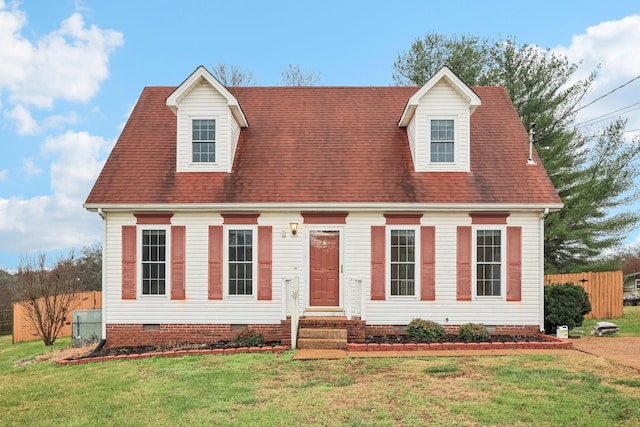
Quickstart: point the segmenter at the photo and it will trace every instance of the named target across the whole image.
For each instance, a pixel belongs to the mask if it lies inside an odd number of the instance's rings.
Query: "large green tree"
[[[633,188],[640,170],[640,142],[637,138],[631,141],[624,138],[625,120],[616,120],[600,129],[584,129],[576,126],[576,115],[596,76],[596,69],[583,79],[576,79],[577,64],[570,63],[567,58],[532,45],[519,45],[512,39],[492,41],[469,35],[455,36],[429,34],[423,39],[415,39],[409,50],[400,54],[393,65],[393,78],[397,85],[422,85],[445,64],[450,67],[462,80],[471,85],[500,85],[506,88],[526,130],[536,123],[536,148],[565,206],[561,211],[547,216],[545,231],[545,267],[548,272],[568,272],[586,270],[604,253],[620,244],[640,221],[640,214],[629,209],[630,202],[637,200],[638,191]]]

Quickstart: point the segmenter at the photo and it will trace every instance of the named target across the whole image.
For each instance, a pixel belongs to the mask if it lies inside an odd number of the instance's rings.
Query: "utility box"
[[[84,345],[88,345],[100,341],[102,333],[102,309],[88,309],[86,310],[74,310],[72,313],[72,343],[73,347],[80,347]]]

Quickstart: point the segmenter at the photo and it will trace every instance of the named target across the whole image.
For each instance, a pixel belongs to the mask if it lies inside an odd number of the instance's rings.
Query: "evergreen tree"
[[[394,64],[393,80],[400,85],[412,84],[422,85],[445,64],[450,67],[462,80],[471,85],[498,85],[505,86],[526,130],[536,122],[536,148],[565,206],[561,211],[548,215],[545,225],[545,269],[549,272],[581,271],[589,268],[590,264],[607,250],[619,245],[640,220],[640,213],[628,210],[629,204],[639,196],[633,185],[640,171],[640,140],[627,141],[624,137],[625,120],[616,120],[602,129],[592,131],[576,128],[575,118],[584,97],[588,92],[596,76],[596,70],[582,80],[575,80],[576,64],[571,64],[567,58],[531,45],[519,45],[512,39],[492,41],[472,36],[446,36],[429,33],[423,40],[416,39],[408,51],[400,54]]]

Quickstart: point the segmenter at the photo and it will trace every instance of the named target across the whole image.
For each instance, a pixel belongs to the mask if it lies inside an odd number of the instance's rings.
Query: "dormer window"
[[[430,121],[431,134],[430,153],[430,161],[433,163],[454,163],[454,119],[439,119]]]
[[[206,120],[198,119],[192,121],[192,161],[195,163],[214,163],[216,160],[216,120]]]

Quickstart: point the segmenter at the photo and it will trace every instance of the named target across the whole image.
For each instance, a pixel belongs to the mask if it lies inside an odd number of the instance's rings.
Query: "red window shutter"
[[[136,226],[122,226],[122,299],[136,299],[136,232]]]
[[[257,296],[258,300],[272,300],[272,226],[259,226],[258,229],[258,294]]]
[[[385,226],[371,226],[371,300],[385,300],[386,289],[385,264],[385,257],[386,249],[385,245],[386,235],[386,231]]]
[[[185,299],[185,251],[186,235],[185,226],[171,226],[171,299],[176,299],[181,300]]]
[[[435,242],[435,226],[423,226],[421,229],[421,257],[422,261],[421,272],[421,300],[435,300],[435,253],[436,249]]]
[[[457,226],[457,300],[461,301],[464,300],[468,301],[472,299],[471,284],[472,236],[472,226]]]
[[[507,301],[521,301],[521,287],[522,255],[522,227],[507,227]]]
[[[209,227],[208,258],[208,299],[222,299],[223,295],[223,226],[211,226]]]

